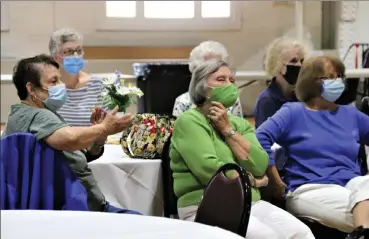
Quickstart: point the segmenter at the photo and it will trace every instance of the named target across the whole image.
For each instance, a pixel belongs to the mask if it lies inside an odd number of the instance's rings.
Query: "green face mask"
[[[211,101],[216,101],[222,104],[225,108],[229,108],[234,105],[238,98],[238,91],[237,87],[233,84],[227,84],[229,85],[221,86],[220,86],[212,88],[211,95],[209,99]]]

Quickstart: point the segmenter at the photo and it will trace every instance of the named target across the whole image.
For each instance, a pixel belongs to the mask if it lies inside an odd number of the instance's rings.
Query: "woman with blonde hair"
[[[309,51],[307,46],[296,40],[286,37],[282,37],[274,40],[269,46],[266,54],[264,58],[264,68],[266,72],[272,79],[272,81],[268,88],[262,92],[258,98],[254,116],[255,115],[256,127],[260,126],[267,118],[271,116],[286,102],[291,101],[295,101],[296,99],[294,92],[294,88],[301,66]]]
[[[270,85],[259,96],[254,110],[255,126],[257,128],[265,121],[276,113],[285,103],[290,102],[297,101],[294,91],[296,82],[301,66],[309,51],[307,46],[300,42],[287,37],[281,37],[274,40],[268,47],[264,60],[264,68],[266,72],[272,79]],[[276,180],[270,182],[265,192],[265,196],[270,197],[266,195],[272,193],[272,197],[279,199],[283,198],[285,191],[285,185],[279,176],[277,169],[282,167],[285,161],[283,149],[279,149],[276,161],[271,160],[267,173],[268,177]]]

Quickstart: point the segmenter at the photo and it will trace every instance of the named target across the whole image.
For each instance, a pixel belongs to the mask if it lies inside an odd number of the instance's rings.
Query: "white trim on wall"
[[[187,31],[216,30],[237,30],[241,29],[242,23],[242,13],[243,1],[230,1],[230,17],[220,18],[205,18],[201,17],[201,1],[195,1],[195,17],[188,19],[153,19],[145,18],[143,13],[144,5],[144,1],[136,1],[137,12],[136,17],[130,18],[110,18],[106,16],[106,5],[105,1],[97,1],[96,4],[97,9],[96,20],[96,29],[99,31]]]
[[[236,71],[235,76],[242,79],[243,80],[266,80],[270,78],[264,71]],[[369,77],[369,70],[368,68],[365,68],[361,69],[347,69],[346,72],[346,78],[350,79],[353,78],[364,78]],[[91,75],[103,78],[115,77],[113,73],[91,73]],[[11,81],[12,79],[12,75],[8,74],[1,74],[1,82]],[[122,78],[127,79],[136,79],[136,76],[132,75],[122,75]]]

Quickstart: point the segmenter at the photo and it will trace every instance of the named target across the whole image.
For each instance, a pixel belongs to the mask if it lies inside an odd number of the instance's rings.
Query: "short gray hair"
[[[212,56],[214,57],[221,58],[217,60],[220,60],[226,63],[229,63],[229,56],[227,50],[224,45],[219,42],[213,41],[204,41],[197,46],[191,51],[189,59],[189,68],[190,72],[193,72],[196,67],[203,62],[207,60],[205,59]]]
[[[59,54],[62,48],[62,45],[68,42],[77,41],[82,42],[83,40],[83,36],[78,32],[74,29],[70,28],[64,28],[56,31],[52,33],[52,34],[49,41],[49,50],[51,55],[55,55]]]
[[[227,63],[223,61],[219,61],[211,60],[212,61],[207,61],[203,62],[194,69],[189,87],[189,93],[191,101],[197,106],[198,106],[204,103],[206,99],[207,89],[208,86],[207,81],[209,75],[218,71],[221,67],[225,66],[229,67]]]

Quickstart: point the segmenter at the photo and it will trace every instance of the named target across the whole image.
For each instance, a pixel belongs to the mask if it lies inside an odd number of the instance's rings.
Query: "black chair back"
[[[189,70],[188,64],[178,63],[172,62],[174,63],[160,64],[148,64],[144,75],[137,78],[137,85],[145,94],[137,100],[138,113],[172,114],[175,100],[178,96],[188,91],[189,84],[191,79],[191,73]]]
[[[173,173],[170,166],[170,158],[169,154],[170,150],[171,136],[170,136],[165,143],[163,148],[162,157],[162,170],[163,186],[163,190],[164,212],[164,216],[168,218],[169,218],[173,215],[177,215],[178,214],[177,209],[177,198],[174,192],[173,183]]]
[[[235,233],[245,238],[249,221],[252,200],[251,195],[251,186],[247,173],[243,168],[236,164],[226,164],[217,170],[217,171],[209,182],[205,190],[196,215],[195,222],[218,227]],[[225,172],[231,170],[236,170],[240,176],[232,180],[226,177]]]

